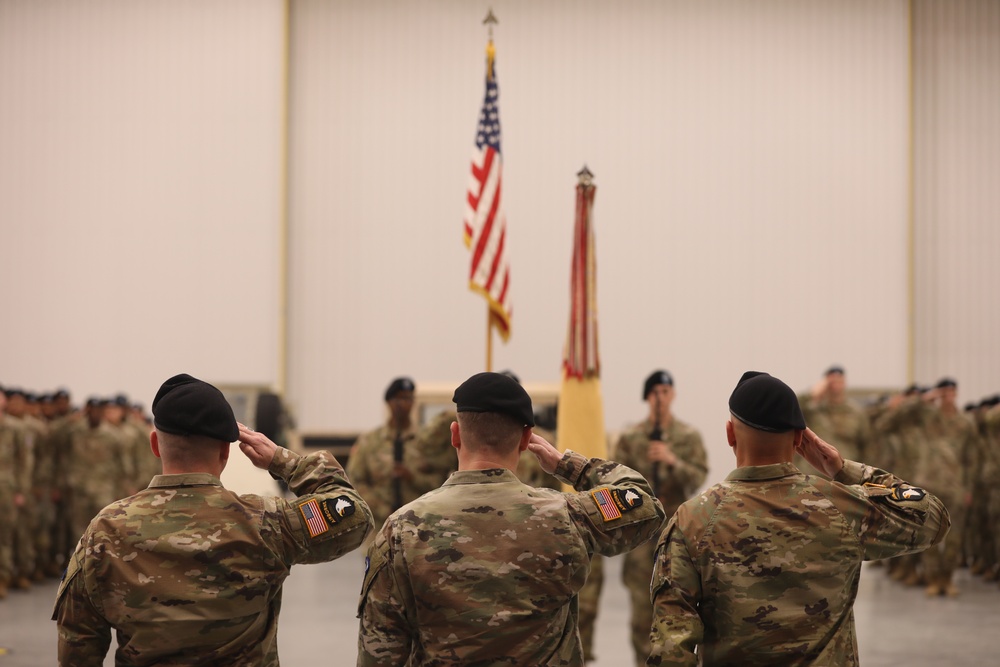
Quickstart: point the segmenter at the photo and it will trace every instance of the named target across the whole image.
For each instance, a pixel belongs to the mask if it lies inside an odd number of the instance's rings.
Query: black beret
[[[945,377],[938,381],[936,388],[940,389],[942,388],[957,387],[957,382],[951,378]]]
[[[5,388],[5,394],[8,399],[17,396],[24,397],[25,393],[23,389],[19,388],[11,387]]]
[[[112,404],[126,408],[129,407],[129,402],[127,397],[123,394],[119,394],[112,399]]]
[[[530,397],[520,384],[505,374],[490,372],[483,372],[472,376],[455,390],[453,397],[457,412],[483,412],[504,414],[527,426],[535,426],[534,416]]]
[[[729,406],[731,413],[741,421],[757,430],[780,433],[792,430],[804,430],[806,426],[797,398],[793,390],[783,382],[767,373],[752,371],[744,373],[730,397]]]
[[[96,396],[92,396],[87,399],[86,403],[86,407],[95,407],[100,406],[104,404],[104,400]]]
[[[384,397],[385,401],[388,401],[401,391],[415,391],[415,383],[408,377],[400,377],[393,380],[387,388]]]
[[[500,371],[501,374],[506,376],[512,379],[519,384],[521,384],[519,377],[511,370]]]
[[[824,376],[828,376],[832,374],[836,374],[845,375],[844,367],[837,365],[833,365],[824,372]]]
[[[54,392],[53,397],[55,400],[66,398],[66,399],[70,398],[70,394],[68,390],[61,388]]]
[[[664,370],[656,370],[647,377],[644,383],[643,394],[643,400],[645,400],[656,385],[668,385],[673,386],[674,382],[672,377],[668,371]]]
[[[166,433],[185,436],[205,436],[219,441],[232,442],[238,439],[239,432],[236,420],[232,409],[222,392],[212,385],[184,373],[173,377],[164,382],[153,399],[152,408],[155,428]]]

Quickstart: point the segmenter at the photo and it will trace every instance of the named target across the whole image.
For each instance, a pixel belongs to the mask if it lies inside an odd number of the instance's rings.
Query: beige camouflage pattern
[[[18,483],[19,473],[17,466],[16,452],[20,446],[18,442],[20,431],[11,425],[10,418],[0,413],[0,586],[6,586],[12,579],[14,570],[13,553],[14,532],[17,521],[17,512],[14,502],[15,493],[19,493]]]
[[[394,510],[394,489],[393,480],[395,431],[388,424],[362,435],[353,446],[347,463],[347,472],[355,487],[371,508],[376,528],[381,527],[385,520]],[[422,456],[422,449],[417,445],[416,430],[403,431],[403,464],[412,474],[412,479],[401,479],[401,493],[403,505],[440,485],[441,477],[432,464]]]
[[[326,451],[303,457],[279,447],[268,471],[287,482],[298,498],[292,501],[254,495],[235,495],[210,474],[159,475],[140,493],[107,506],[91,523],[74,553],[58,593],[53,619],[58,621],[59,664],[66,667],[101,666],[115,628],[119,647],[114,660],[117,667],[250,665],[271,667],[278,665],[276,637],[282,585],[293,564],[331,561],[358,547],[371,528],[370,511],[348,481],[338,461]],[[326,509],[339,512],[321,519],[326,529],[312,536],[301,507],[312,501]]]
[[[481,665],[582,665],[583,657],[577,626],[577,595],[587,578],[591,554],[616,555],[643,543],[660,528],[665,517],[661,505],[652,498],[648,484],[637,472],[619,464],[566,452],[555,474],[577,491],[569,494],[523,485],[511,471],[502,469],[458,471],[441,487],[394,513],[369,548],[369,563],[359,605],[361,624],[358,665],[464,666]],[[617,518],[606,521],[592,493],[594,489],[626,494],[635,504]]]
[[[871,426],[868,417],[864,411],[848,400],[837,403],[824,400],[816,401],[809,395],[799,395],[799,401],[806,424],[822,439],[837,448],[845,459],[859,461],[871,461],[873,452]],[[794,463],[805,474],[822,474],[797,454]]]
[[[658,496],[668,517],[703,484],[707,475],[707,457],[700,433],[687,424],[675,418],[662,428],[662,441],[668,444],[678,460],[675,466],[669,467],[662,462],[655,463],[659,473]],[[654,563],[654,552],[657,539],[655,538],[626,554],[623,565],[622,580],[629,592],[631,609],[630,632],[636,664],[644,664],[650,650],[649,635],[653,612],[649,597],[649,583]],[[654,463],[648,460],[649,442],[655,424],[648,420],[633,426],[621,434],[614,450],[613,459],[639,472],[648,479],[652,479]]]
[[[920,494],[890,473],[848,460],[834,482],[824,477],[804,475],[791,463],[739,468],[723,481],[679,507],[659,542],[651,592],[655,610],[649,665],[756,665],[854,665],[858,663],[853,611],[862,561],[915,552],[942,541],[951,523],[942,501],[929,493]]]

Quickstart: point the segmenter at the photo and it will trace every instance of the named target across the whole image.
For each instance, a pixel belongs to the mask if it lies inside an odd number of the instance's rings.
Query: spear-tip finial
[[[577,174],[580,184],[587,186],[591,185],[594,176],[592,172],[591,172],[585,164],[583,167]]]
[[[493,25],[499,23],[492,10],[492,8],[490,8],[487,15],[484,19],[482,23],[489,27],[490,34],[492,37],[492,29]]]
[[[491,7],[482,23],[488,26],[489,32],[489,36],[487,48],[487,78],[492,81],[494,75],[493,66],[495,59],[495,48],[493,44],[493,25],[498,24],[498,20],[495,16]]]

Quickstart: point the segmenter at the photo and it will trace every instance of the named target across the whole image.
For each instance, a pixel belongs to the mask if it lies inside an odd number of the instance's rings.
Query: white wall
[[[700,426],[713,446],[716,475],[732,464],[720,445],[728,395],[744,369],[769,369],[799,389],[810,385],[831,362],[844,363],[854,384],[903,383],[906,370],[907,5],[903,2],[576,2],[494,3],[507,219],[513,277],[513,337],[495,352],[494,368],[512,368],[526,381],[557,382],[566,327],[575,173],[585,162],[597,176],[596,221],[601,348],[608,428],[616,429],[642,416],[641,381],[655,367],[669,367],[679,382],[678,414]],[[406,372],[421,382],[458,381],[484,368],[486,305],[466,288],[468,254],[461,242],[461,221],[475,124],[483,92],[484,6],[474,3],[334,3],[316,0],[296,3],[293,15],[292,357],[289,389],[308,428],[367,427],[381,419],[381,392],[391,377]]]
[[[915,3],[915,64],[920,75],[915,89],[916,137],[916,282],[918,296],[915,327],[917,380],[930,384],[946,374],[959,380],[960,399],[967,402],[1000,391],[1000,311],[997,307],[997,289],[1000,284],[1000,67],[1000,4],[992,0],[922,1]]]
[[[907,381],[908,51],[909,9],[905,0],[608,2],[555,0],[532,3],[496,0],[496,36],[514,308],[513,338],[495,349],[494,367],[515,369],[527,383],[557,382],[566,324],[575,173],[585,162],[595,174],[599,305],[607,423],[614,430],[641,416],[641,381],[652,368],[668,367],[678,380],[677,412],[705,432],[716,479],[732,465],[721,438],[727,396],[743,369],[766,369],[804,389],[832,362],[845,364],[853,385],[886,386]],[[147,401],[165,376],[183,370],[220,383],[274,384],[279,380],[279,227],[281,198],[283,2],[44,1],[0,4],[0,272],[5,290],[0,341],[0,382],[38,388],[67,384],[79,394],[125,390]],[[291,1],[289,395],[304,431],[367,429],[382,417],[382,389],[395,374],[410,373],[421,383],[455,383],[484,367],[486,305],[466,288],[468,254],[461,241],[461,221],[474,129],[483,91],[484,5],[456,0],[417,3],[297,0]],[[969,392],[995,379],[997,315],[971,285],[997,284],[987,253],[995,247],[998,58],[995,3],[966,1],[945,21],[940,4],[916,2],[917,110],[917,375],[923,381],[954,372]]]
[[[123,390],[148,404],[163,378],[184,371],[219,382],[273,382],[276,378],[279,187],[281,132],[282,3],[274,2],[87,1],[0,2],[0,273],[4,295],[0,358],[0,382],[37,389],[68,385],[81,399],[90,391],[106,395]]]

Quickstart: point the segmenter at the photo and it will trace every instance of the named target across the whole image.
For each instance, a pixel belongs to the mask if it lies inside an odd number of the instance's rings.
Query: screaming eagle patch
[[[354,514],[356,509],[354,503],[346,496],[340,496],[333,499],[328,499],[323,502],[322,509],[324,515],[330,523],[335,524],[340,522]]]
[[[892,487],[892,499],[896,501],[920,501],[925,497],[926,493],[924,490],[916,487],[910,487],[904,488],[899,485]]]
[[[612,495],[620,511],[624,513],[641,506],[643,502],[642,496],[633,489],[613,489]]]

